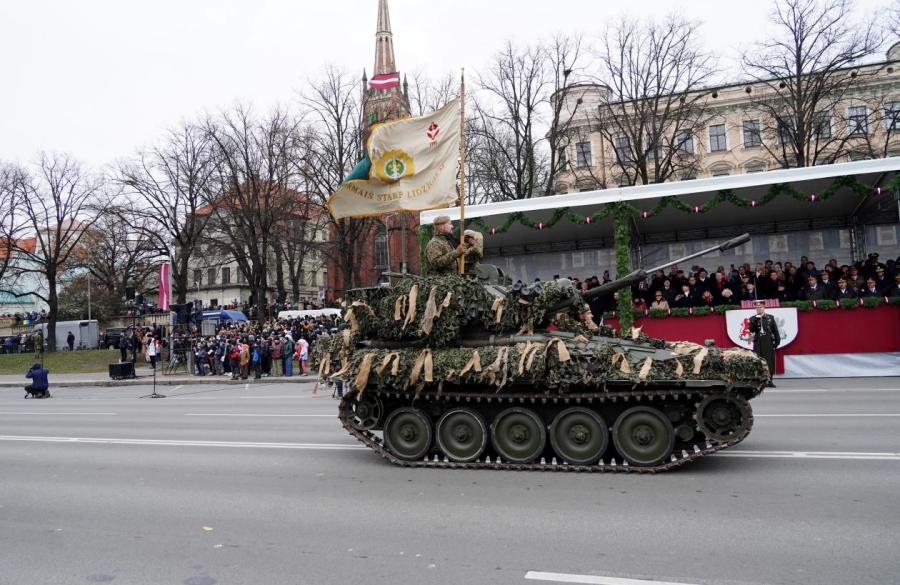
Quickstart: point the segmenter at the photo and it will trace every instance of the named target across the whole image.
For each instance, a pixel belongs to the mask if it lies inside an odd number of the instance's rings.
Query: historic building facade
[[[667,180],[680,180],[761,172],[784,167],[779,133],[766,113],[768,109],[758,105],[771,90],[763,83],[736,83],[701,90],[687,96],[688,101],[698,98],[702,118],[688,124],[686,129],[665,138],[664,145],[656,145],[658,156],[665,156],[664,148],[676,148],[680,166]],[[812,138],[833,145],[835,157],[825,148],[815,164],[900,155],[900,42],[889,49],[883,61],[847,70],[847,75],[859,79],[851,87],[845,98],[832,109],[815,113],[816,130]],[[568,163],[555,182],[554,189],[556,194],[641,184],[622,169],[629,164],[625,151],[631,150],[624,136],[619,136],[602,126],[603,112],[620,110],[621,105],[604,85],[584,84],[568,87],[562,97],[570,141],[562,153]]]

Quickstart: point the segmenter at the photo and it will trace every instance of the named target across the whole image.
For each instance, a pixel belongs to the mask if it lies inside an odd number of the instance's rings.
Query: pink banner
[[[159,266],[158,293],[158,305],[160,309],[166,311],[170,309],[171,297],[170,264],[164,263]]]

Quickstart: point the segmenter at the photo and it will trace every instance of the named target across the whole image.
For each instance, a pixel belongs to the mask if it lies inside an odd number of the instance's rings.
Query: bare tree
[[[412,116],[422,116],[442,107],[450,101],[458,97],[459,93],[459,81],[449,73],[437,79],[430,78],[420,69],[413,73],[409,89],[409,98]]]
[[[281,109],[276,109],[265,116],[256,116],[247,107],[237,107],[217,118],[207,120],[205,128],[212,144],[218,182],[223,191],[211,195],[211,223],[205,235],[205,247],[222,250],[228,258],[233,258],[253,290],[253,303],[262,309],[266,304],[269,285],[269,272],[274,251],[273,238],[280,221],[292,213],[298,193],[294,189],[298,120]],[[282,270],[276,257],[275,269]]]
[[[327,199],[340,185],[363,156],[361,141],[361,97],[358,81],[346,73],[328,66],[318,80],[310,83],[310,89],[301,95],[301,103],[307,114],[308,123],[302,137],[302,155],[298,162],[306,193],[321,215],[328,218],[329,240],[320,250],[334,262],[341,274],[341,281],[344,288],[358,287],[358,267],[362,254],[362,244],[373,228],[373,220],[346,218],[338,222],[332,221],[327,211]]]
[[[693,153],[694,139],[707,116],[707,96],[701,89],[711,81],[715,68],[713,58],[698,47],[697,24],[673,15],[660,22],[649,21],[641,22],[623,19],[607,28],[596,54],[599,69],[598,78],[608,89],[599,93],[600,99],[595,124],[604,142],[613,145],[615,168],[621,176],[618,183],[632,185],[667,181],[678,173],[692,173],[698,165]],[[590,167],[590,162],[576,161],[576,167]]]
[[[145,217],[132,218],[130,222],[122,222],[120,213],[107,211],[99,214],[97,220],[85,234],[83,240],[84,249],[83,264],[90,274],[94,285],[99,289],[106,292],[108,298],[120,300],[125,297],[126,288],[132,283],[136,289],[143,292],[152,286],[150,277],[154,274],[156,265],[160,259],[158,248],[151,239],[144,237],[135,237],[135,233],[145,234],[159,225]]]
[[[21,183],[23,179],[23,171],[14,165],[0,164],[0,283],[3,283],[9,266],[13,260],[15,252],[15,242],[20,235],[21,217],[17,217],[17,196],[22,192]]]
[[[56,351],[56,326],[59,310],[58,286],[62,276],[83,260],[85,253],[82,241],[103,210],[96,207],[98,200],[97,195],[102,186],[100,181],[87,175],[78,163],[66,155],[42,153],[35,171],[25,176],[18,186],[18,201],[26,228],[34,239],[34,245],[25,246],[23,240],[16,240],[12,247],[20,261],[11,267],[16,279],[30,279],[37,284],[28,293],[44,301],[48,306],[48,350]],[[24,294],[6,290],[20,297]]]
[[[577,83],[582,74],[584,52],[582,38],[558,35],[553,38],[546,51],[548,74],[553,85],[549,103],[552,116],[547,134],[548,158],[544,191],[543,195],[551,195],[555,193],[555,185],[558,175],[570,169],[570,163],[566,153],[572,143],[573,129],[585,109],[581,97],[571,101],[567,98],[572,88],[573,82]]]
[[[209,204],[214,198],[212,194],[218,192],[217,178],[210,154],[210,138],[202,128],[194,124],[186,124],[182,127],[171,131],[162,145],[144,151],[134,160],[120,164],[115,180],[123,187],[124,199],[115,206],[116,215],[134,231],[130,238],[139,238],[151,243],[158,255],[171,260],[174,298],[179,304],[186,301],[189,284],[189,268],[191,259],[198,250],[207,224],[211,216]]]
[[[890,6],[887,10],[887,20],[885,24],[885,36],[890,39],[891,44],[897,42],[900,37],[900,0],[892,0]]]
[[[524,199],[542,194],[547,177],[546,156],[539,144],[543,141],[544,120],[541,110],[548,99],[548,90],[552,85],[547,70],[547,50],[541,45],[533,45],[521,49],[509,42],[495,55],[489,70],[478,76],[479,99],[473,100],[475,124],[474,130],[480,139],[476,147],[471,153],[475,169],[474,178],[484,185],[491,200],[513,200]]]
[[[760,116],[758,132],[770,140],[760,140],[761,145],[783,168],[833,162],[846,153],[846,149],[858,133],[844,125],[832,129],[832,118],[841,115],[845,102],[866,79],[878,73],[878,68],[852,68],[862,59],[874,53],[880,45],[880,40],[873,24],[855,25],[851,0],[778,0],[770,17],[778,32],[773,38],[759,43],[743,56],[743,69],[748,79],[762,87],[754,92],[753,106]]]

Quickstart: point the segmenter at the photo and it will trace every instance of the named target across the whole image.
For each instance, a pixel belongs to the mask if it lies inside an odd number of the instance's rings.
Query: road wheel
[[[351,425],[358,430],[369,430],[374,429],[382,418],[383,410],[383,405],[379,398],[367,394],[358,400],[351,400],[349,421]]]
[[[440,449],[454,462],[468,462],[475,461],[482,454],[487,442],[488,433],[486,424],[483,417],[476,411],[466,408],[453,408],[442,415],[437,424],[437,442]]]
[[[672,424],[664,414],[653,408],[638,406],[626,410],[617,418],[613,430],[613,439],[616,449],[623,458],[631,464],[638,466],[653,466],[666,460],[671,453],[674,446],[675,434]]]
[[[544,424],[538,415],[528,409],[515,407],[504,410],[497,416],[492,425],[492,443],[496,451],[503,459],[513,463],[530,463],[540,456],[546,446],[546,432]]]
[[[549,428],[550,441],[554,451],[561,459],[570,464],[578,464],[582,465],[596,463],[607,449],[609,442],[609,433],[607,425],[599,415],[591,410],[581,407],[573,407],[562,411],[554,419]]]
[[[431,447],[433,439],[433,427],[429,418],[419,409],[408,407],[402,407],[390,413],[385,423],[384,432],[385,446],[398,458],[408,461],[414,461],[421,460],[428,452]]]

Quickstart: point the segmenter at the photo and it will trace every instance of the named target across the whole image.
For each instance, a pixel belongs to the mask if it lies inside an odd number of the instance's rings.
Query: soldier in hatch
[[[476,256],[477,249],[473,238],[473,245],[458,245],[454,247],[451,237],[452,225],[449,216],[443,215],[435,218],[433,222],[434,228],[434,235],[427,245],[425,251],[427,273],[432,275],[453,273],[457,271],[459,257],[465,256],[475,261],[480,257],[480,253]]]
[[[483,234],[474,230],[468,229],[464,231],[464,240],[466,248],[465,257],[465,273],[472,273],[476,270],[480,261],[483,257]]]

